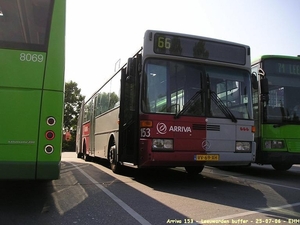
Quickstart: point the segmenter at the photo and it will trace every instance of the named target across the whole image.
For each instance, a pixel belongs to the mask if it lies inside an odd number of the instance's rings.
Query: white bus
[[[138,168],[149,167],[184,167],[188,173],[196,174],[202,171],[204,165],[249,165],[255,158],[254,128],[251,80],[250,48],[245,45],[203,37],[161,31],[147,30],[144,37],[144,43],[141,49],[92,96],[83,104],[79,119],[76,150],[79,158],[99,157],[108,159],[114,172],[118,172],[123,166],[133,166]]]

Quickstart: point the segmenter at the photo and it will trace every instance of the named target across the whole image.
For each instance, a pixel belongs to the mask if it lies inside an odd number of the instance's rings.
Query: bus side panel
[[[64,87],[64,80],[65,38],[65,20],[66,2],[55,0],[51,24],[48,48],[47,59],[43,89],[44,89],[42,100],[40,130],[40,140],[38,148],[37,175],[36,179],[55,179],[59,178],[61,151],[63,111],[64,93],[63,95]],[[55,134],[55,139],[46,141],[45,137],[45,132],[48,130],[53,130]],[[56,120],[56,124],[52,126],[47,125],[46,120],[49,116],[53,116]],[[54,148],[54,152],[48,155],[45,151],[45,145],[51,144]]]
[[[82,127],[83,113],[83,109],[84,103],[83,101],[79,116],[78,117],[77,129],[76,136],[76,151],[77,157],[82,157],[81,152],[82,154],[82,132],[83,134]]]
[[[63,92],[44,91],[43,95],[43,99],[41,109],[40,135],[40,139],[38,147],[37,168],[37,179],[58,179],[59,177],[60,166],[61,154],[62,132],[63,110],[63,103],[64,97]],[[50,130],[55,132],[55,137],[51,140],[47,140],[45,136],[46,132]],[[49,116],[54,117],[56,122],[53,126],[49,126],[46,121]],[[48,145],[53,145],[54,149],[53,153],[49,154],[45,152],[45,147]]]
[[[82,125],[82,153],[85,154],[89,154],[90,138],[89,139],[90,135],[90,122],[88,122]]]
[[[47,62],[46,72],[44,84],[44,89],[55,90],[61,91],[64,90],[64,73],[65,51],[65,22],[66,0],[56,0],[54,6],[53,14],[52,19],[51,26],[49,43],[48,47]]]
[[[96,118],[95,121],[95,156],[103,158],[107,158],[108,154],[107,155],[108,149],[109,139],[112,133],[116,133],[118,131],[119,123],[118,125],[119,117],[119,108],[116,108],[103,115]],[[115,140],[117,146],[118,140]],[[115,139],[117,139],[117,135],[115,135]]]
[[[0,99],[0,104],[1,106],[0,113],[0,179],[35,179],[36,157],[38,134],[38,127],[40,115],[39,114],[40,109],[39,108],[41,91],[28,89],[26,90],[0,88]]]

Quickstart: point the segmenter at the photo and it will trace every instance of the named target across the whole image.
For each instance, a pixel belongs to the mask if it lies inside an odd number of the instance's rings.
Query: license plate
[[[195,161],[219,161],[219,155],[215,154],[214,155],[212,154],[210,155],[195,155],[194,158]]]

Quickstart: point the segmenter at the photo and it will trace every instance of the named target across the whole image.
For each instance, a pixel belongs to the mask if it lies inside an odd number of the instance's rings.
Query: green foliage
[[[76,131],[71,131],[71,139],[69,141],[65,140],[63,140],[62,145],[62,150],[63,152],[70,151],[75,151],[76,145]]]
[[[84,101],[84,95],[83,97],[80,93],[81,91],[82,90],[77,87],[77,83],[72,81],[65,83],[65,96],[64,115],[64,129],[67,130],[71,131],[72,130],[76,130],[77,121],[81,106],[83,99]]]
[[[74,151],[75,149],[76,135],[76,129],[78,117],[79,113],[80,113],[81,105],[85,97],[81,95],[81,89],[78,88],[78,84],[75,82],[71,81],[65,83],[65,93],[64,114],[64,123],[63,121],[64,132],[69,131],[70,131],[71,135],[71,140],[69,141],[63,141],[63,151]]]

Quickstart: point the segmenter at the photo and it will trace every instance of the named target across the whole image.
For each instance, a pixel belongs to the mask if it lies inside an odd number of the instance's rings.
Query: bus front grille
[[[192,127],[193,130],[203,130],[216,131],[220,131],[220,125],[215,125],[199,124],[193,124]]]

